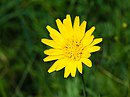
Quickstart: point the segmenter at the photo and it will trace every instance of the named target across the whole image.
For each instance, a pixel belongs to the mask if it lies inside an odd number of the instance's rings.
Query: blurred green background
[[[49,25],[56,29],[57,29],[55,22],[56,18],[65,19],[66,14],[70,14],[73,20],[76,15],[80,16],[81,21],[85,20],[88,22],[87,29],[94,25],[96,28],[94,35],[97,37],[103,37],[103,42],[99,45],[103,48],[99,52],[92,54],[91,59],[93,63],[93,67],[89,68],[85,66],[83,67],[84,71],[84,75],[86,86],[87,97],[130,97],[130,0],[0,0],[0,97],[83,97],[82,87],[82,83],[80,75],[78,71],[75,78],[68,77],[67,79],[63,79],[63,75],[64,69],[58,72],[50,73],[52,74],[47,73],[48,68],[54,63],[52,62],[45,63],[41,60],[47,55],[44,55],[43,51],[48,48],[48,47],[40,42],[41,38],[50,38],[48,32],[45,27]]]

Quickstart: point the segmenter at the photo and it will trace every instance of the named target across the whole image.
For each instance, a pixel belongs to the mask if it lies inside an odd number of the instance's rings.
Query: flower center
[[[71,58],[73,60],[79,60],[80,59],[82,55],[83,47],[81,42],[76,42],[78,41],[70,40],[72,41],[67,41],[65,47],[64,48],[64,52],[65,56]]]

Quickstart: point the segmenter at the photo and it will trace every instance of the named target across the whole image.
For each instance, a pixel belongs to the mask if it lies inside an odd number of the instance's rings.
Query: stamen
[[[71,58],[73,60],[79,60],[81,58],[83,49],[82,50],[83,47],[81,43],[82,42],[76,42],[78,41],[70,40],[72,41],[67,41],[65,47],[64,48],[64,52],[65,56]]]

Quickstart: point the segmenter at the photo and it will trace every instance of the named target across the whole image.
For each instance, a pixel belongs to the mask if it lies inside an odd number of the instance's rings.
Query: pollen
[[[65,46],[64,49],[64,55],[67,57],[72,59],[73,60],[80,60],[80,59],[82,56],[83,47],[82,43],[75,40],[69,40],[71,41],[67,41]]]

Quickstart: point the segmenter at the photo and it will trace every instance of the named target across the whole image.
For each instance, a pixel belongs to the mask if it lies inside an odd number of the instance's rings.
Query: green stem
[[[81,74],[81,78],[83,87],[83,91],[84,97],[88,97],[86,95],[85,83],[83,74]]]

